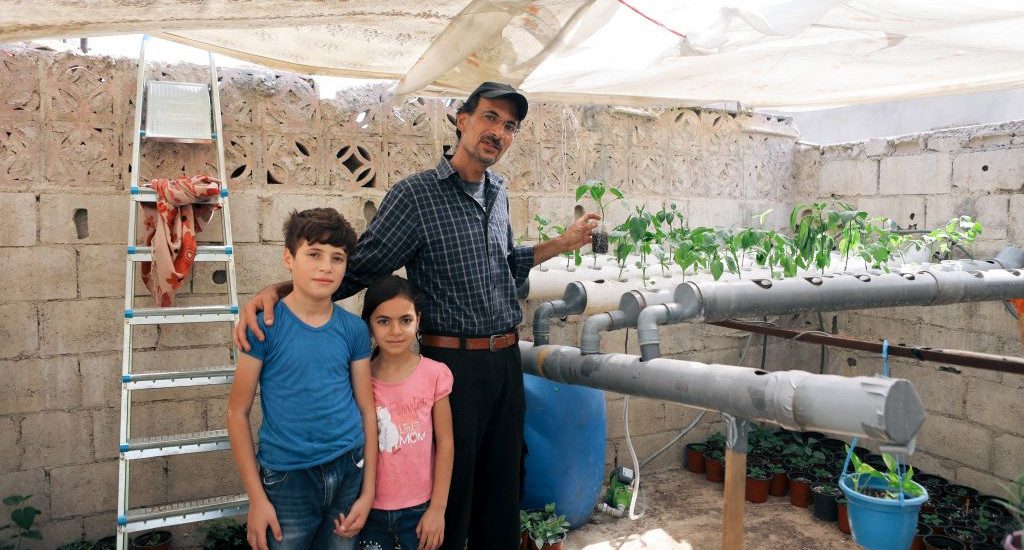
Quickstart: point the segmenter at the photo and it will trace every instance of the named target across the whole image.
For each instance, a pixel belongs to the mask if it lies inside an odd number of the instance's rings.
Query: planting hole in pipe
[[[766,289],[770,289],[772,286],[772,281],[769,279],[755,279],[751,281],[756,284],[761,288]]]
[[[975,272],[973,272],[972,275],[976,278],[980,279],[984,278],[984,276],[983,272],[977,271]]]
[[[863,282],[869,282],[871,281],[871,277],[867,275],[860,275],[856,276],[857,279]]]
[[[902,275],[904,279],[912,281],[916,279],[915,275],[911,273],[904,273],[900,275]]]
[[[1020,276],[1021,272],[1018,270],[1014,269],[1009,271],[1012,275],[1016,276]]]
[[[757,369],[753,372],[756,376],[760,376],[769,374],[769,372],[763,370]]]
[[[814,285],[819,286],[823,283],[823,279],[820,277],[804,277],[805,280]]]
[[[602,284],[606,282],[604,279],[598,279],[591,282],[597,284]]]

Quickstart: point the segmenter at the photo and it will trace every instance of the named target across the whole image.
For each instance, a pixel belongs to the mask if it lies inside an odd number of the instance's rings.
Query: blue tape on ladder
[[[223,198],[229,197],[228,196],[229,192],[227,188],[221,188],[220,192],[220,196]]]
[[[212,132],[211,135],[211,139],[216,140],[217,138],[217,134],[216,132]]]
[[[230,313],[235,314],[237,314],[239,310],[237,305],[233,305],[231,306],[230,307]]]
[[[132,381],[132,379],[131,375],[122,375],[122,382],[124,383],[128,383]]]
[[[141,137],[145,137],[146,133],[145,129],[140,129],[139,133]]]
[[[125,309],[124,314],[125,318],[133,318],[134,314],[133,310],[131,309]]]
[[[127,247],[128,254],[136,254],[137,250],[137,247],[133,245]]]
[[[123,453],[123,452],[127,452],[130,448],[129,445],[125,444],[120,444],[119,447],[119,451]]]
[[[130,194],[135,195],[139,194],[141,192],[139,187],[135,186],[132,186],[130,189]]]
[[[233,248],[230,246],[225,246],[224,251],[226,255],[232,255],[233,251]]]
[[[127,520],[126,516],[118,516],[117,521],[117,525],[123,527],[127,525]]]

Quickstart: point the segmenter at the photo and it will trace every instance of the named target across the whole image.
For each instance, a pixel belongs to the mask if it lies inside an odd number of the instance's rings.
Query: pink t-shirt
[[[433,483],[433,446],[432,408],[436,402],[451,393],[453,377],[449,369],[442,363],[423,357],[408,377],[401,382],[387,383],[374,378],[372,382],[379,430],[379,449],[375,498],[371,507],[383,510],[395,510],[422,504],[431,498]]]

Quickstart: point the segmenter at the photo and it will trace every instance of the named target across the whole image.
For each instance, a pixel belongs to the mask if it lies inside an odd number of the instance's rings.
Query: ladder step
[[[224,367],[213,367],[188,371],[173,371],[146,373],[135,373],[122,376],[122,382],[128,389],[135,390],[158,389],[209,385],[228,384],[232,383],[235,369],[234,365]]]
[[[140,135],[149,140],[170,141],[188,143],[209,143],[213,141],[212,116],[209,84],[199,84],[151,80],[147,82],[146,113],[145,131]]]
[[[121,443],[119,450],[124,458],[128,460],[223,450],[229,449],[227,430],[222,429],[202,432],[138,438],[131,438],[128,443]]]
[[[197,251],[194,261],[199,262],[224,262],[229,261],[233,251],[233,246],[202,245],[197,247]],[[141,262],[152,262],[152,247],[146,246],[128,246],[128,254],[132,261]]]
[[[140,187],[131,187],[129,190],[132,198],[135,202],[144,203],[153,203],[157,202],[157,194],[152,188],[139,186]],[[223,203],[223,199],[228,196],[228,188],[222,188],[219,196],[199,199],[193,204],[219,204]]]
[[[118,518],[119,531],[130,533],[156,528],[178,525],[246,514],[248,507],[247,495],[239,494],[188,501],[166,505],[142,508],[128,511],[126,516]]]
[[[124,313],[127,322],[132,325],[214,322],[232,322],[237,320],[238,309],[237,305],[226,305],[222,306],[192,306],[157,308],[126,309]]]

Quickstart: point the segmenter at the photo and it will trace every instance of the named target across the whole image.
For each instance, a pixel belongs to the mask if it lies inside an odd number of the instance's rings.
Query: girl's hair
[[[382,303],[397,297],[403,297],[408,299],[413,303],[415,312],[419,316],[422,310],[422,300],[415,288],[407,279],[394,275],[389,275],[377,278],[368,288],[364,297],[361,317],[368,327],[372,327],[371,318],[373,313]],[[380,350],[375,346],[371,355],[371,359],[375,358]]]

